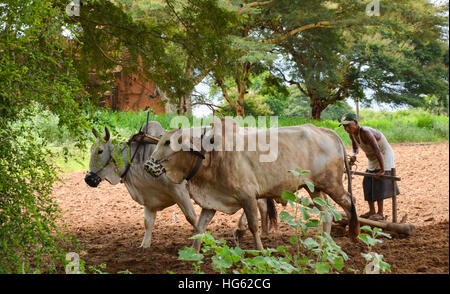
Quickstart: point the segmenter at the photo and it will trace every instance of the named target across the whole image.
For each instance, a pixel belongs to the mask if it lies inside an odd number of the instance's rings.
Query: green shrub
[[[433,119],[431,116],[421,116],[417,118],[417,125],[419,128],[423,128],[432,129],[434,120]]]
[[[86,97],[82,90],[82,84],[77,78],[77,74],[70,56],[67,45],[61,38],[61,27],[71,28],[72,24],[68,23],[64,8],[53,1],[7,0],[1,2],[0,76],[0,273],[44,273],[57,272],[63,263],[65,245],[72,246],[70,238],[65,227],[61,225],[60,210],[51,195],[53,184],[57,181],[58,173],[51,159],[55,156],[48,147],[50,141],[58,143],[74,140],[76,146],[85,145],[87,124],[81,110]]]

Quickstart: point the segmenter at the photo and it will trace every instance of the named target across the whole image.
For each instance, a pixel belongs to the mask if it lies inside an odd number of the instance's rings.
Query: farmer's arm
[[[350,135],[350,138],[352,143],[352,147],[353,153],[350,159],[350,163],[352,164],[356,161],[356,157],[359,151],[359,148],[353,136],[354,135]]]
[[[375,135],[369,130],[361,130],[361,138],[365,143],[370,145],[372,147],[379,162],[381,171],[375,175],[377,179],[381,177],[385,173],[384,168],[384,160]]]

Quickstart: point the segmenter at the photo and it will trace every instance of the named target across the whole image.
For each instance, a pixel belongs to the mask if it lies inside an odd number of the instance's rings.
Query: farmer
[[[369,212],[360,216],[374,220],[384,220],[383,207],[383,200],[393,196],[392,181],[384,178],[383,175],[391,176],[391,169],[394,168],[394,154],[392,148],[383,134],[379,131],[367,126],[360,126],[354,113],[347,113],[342,117],[340,125],[343,125],[345,130],[349,135],[352,143],[353,154],[350,159],[350,165],[353,165],[360,148],[364,151],[368,159],[368,163],[366,173],[373,173],[376,177],[364,176],[363,183],[364,197],[369,205]],[[396,193],[398,196],[399,192],[397,183],[395,183],[396,187]],[[375,203],[377,201],[378,211],[375,211]]]

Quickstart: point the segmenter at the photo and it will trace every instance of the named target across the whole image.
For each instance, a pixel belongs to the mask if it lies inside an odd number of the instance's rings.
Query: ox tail
[[[278,228],[278,224],[277,213],[276,207],[273,199],[272,198],[268,198],[266,199],[267,205],[267,210],[269,218],[270,224],[270,226],[276,229]]]
[[[340,141],[343,149],[344,157],[344,161],[347,175],[348,185],[348,189],[347,189],[350,196],[351,206],[350,216],[349,223],[349,230],[350,236],[355,242],[357,239],[357,237],[360,233],[360,226],[356,210],[353,199],[352,190],[352,178],[350,170],[350,166],[347,158],[347,154],[343,143],[341,139]]]

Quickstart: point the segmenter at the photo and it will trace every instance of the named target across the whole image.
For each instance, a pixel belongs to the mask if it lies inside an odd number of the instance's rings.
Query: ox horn
[[[145,138],[150,139],[148,140],[152,142],[150,143],[158,144],[160,140],[160,137],[150,136],[152,135],[145,134],[145,136],[144,134]]]
[[[96,138],[99,138],[100,136],[98,132],[95,128],[92,128],[92,132]]]
[[[105,142],[108,142],[110,138],[110,133],[108,128],[106,126],[105,129],[105,136],[104,138]]]

